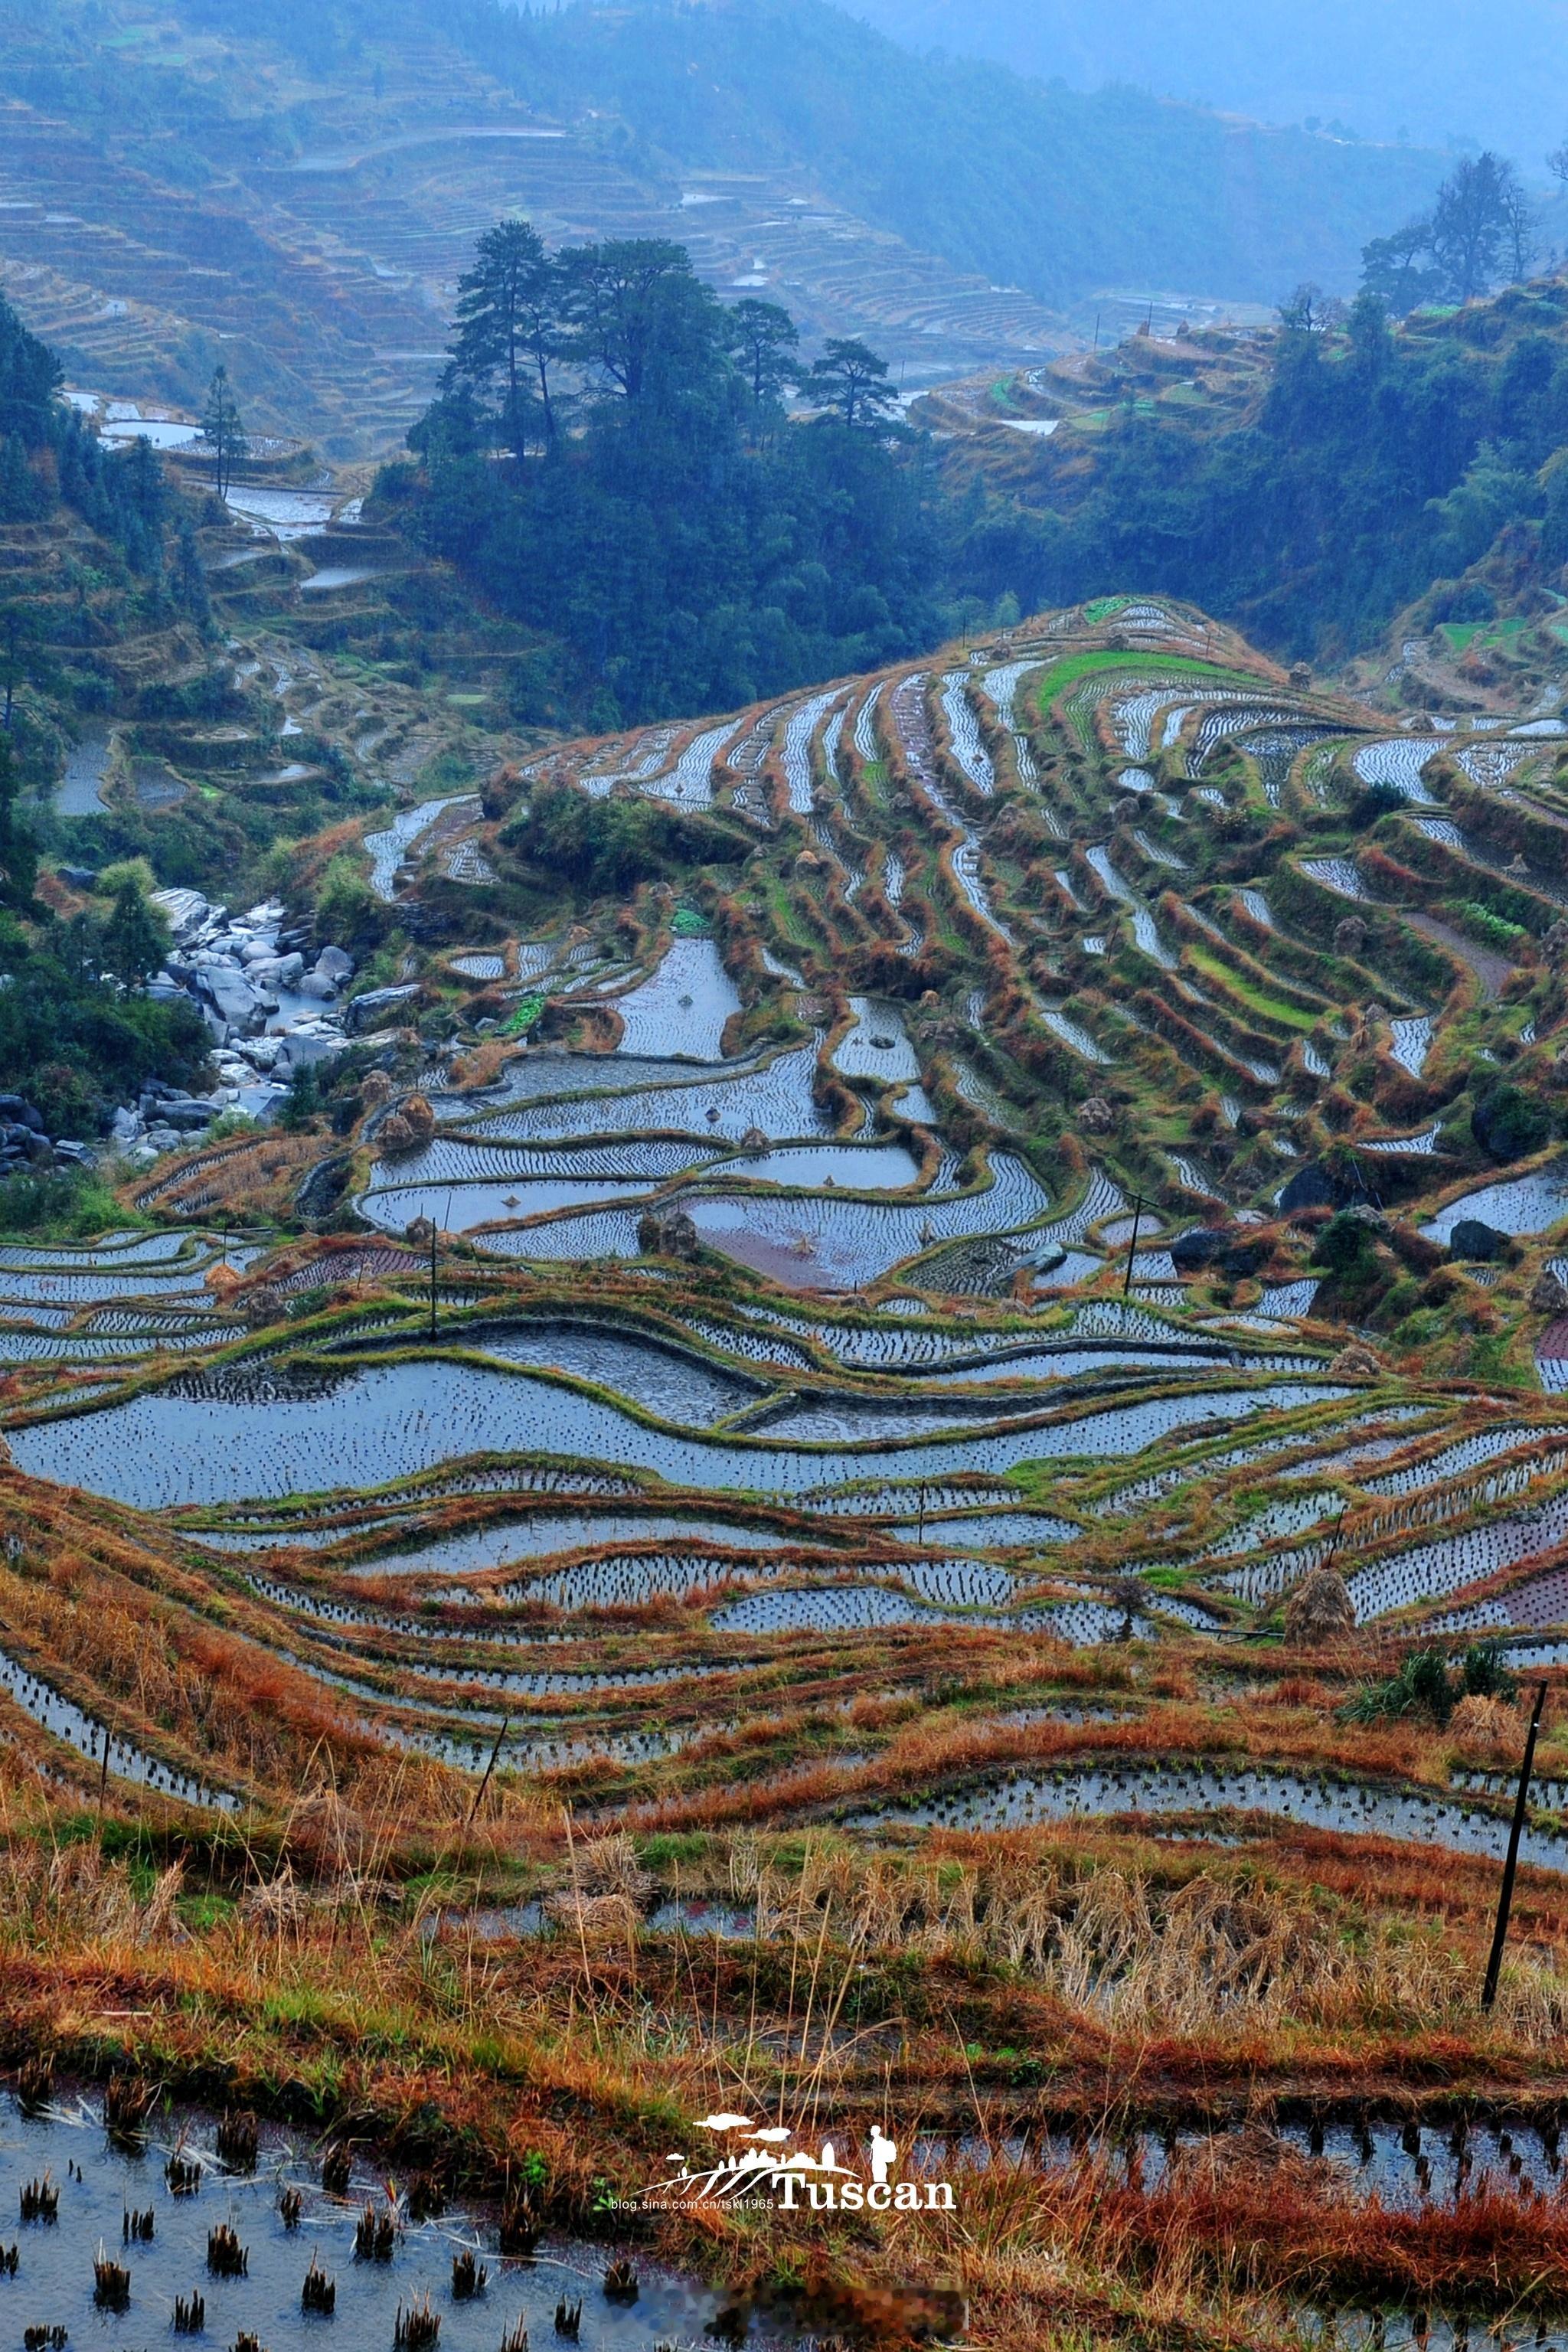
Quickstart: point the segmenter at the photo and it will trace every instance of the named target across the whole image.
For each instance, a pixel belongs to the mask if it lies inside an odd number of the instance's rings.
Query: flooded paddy
[[[107,805],[102,795],[115,753],[115,739],[110,728],[101,725],[86,727],[78,743],[68,751],[63,776],[56,788],[54,804],[57,814],[68,818],[101,814]]]
[[[610,1405],[524,1373],[510,1374],[437,1360],[411,1360],[326,1381],[310,1396],[257,1391],[248,1399],[198,1381],[68,1418],[10,1430],[12,1455],[23,1470],[147,1509],[377,1486],[482,1452],[552,1454],[646,1469],[681,1487],[791,1493],[865,1476],[863,1453],[704,1441],[647,1426]],[[922,1444],[911,1466],[933,1477],[953,1471],[1002,1472],[1029,1459],[1129,1454],[1181,1428],[1344,1397],[1344,1387],[1281,1383],[1171,1395],[1064,1422]]]
[[[91,1717],[58,1690],[5,1653],[0,1651],[0,1690],[47,1733],[74,1749],[83,1759],[102,1770],[107,1763],[107,1777],[203,1808],[229,1811],[237,1810],[237,1798],[153,1755]]]
[[[541,1512],[529,1517],[442,1536],[339,1564],[340,1576],[483,1576],[493,1569],[507,1569],[521,1559],[548,1559],[558,1552],[584,1552],[599,1543],[715,1543],[731,1550],[773,1550],[782,1538],[771,1528],[668,1512]],[[267,1542],[283,1549],[288,1536],[268,1536]],[[212,1543],[212,1536],[196,1536],[200,1543]]]
[[[656,971],[628,992],[611,1000],[625,1024],[619,1049],[626,1054],[709,1063],[722,1062],[722,1036],[728,1022],[742,1009],[740,994],[724,969],[716,942],[709,938],[674,940]]]
[[[387,2164],[369,2150],[355,2158],[346,2195],[331,2197],[321,2189],[320,2150],[308,2137],[265,2128],[254,2172],[235,2171],[216,2155],[216,2119],[195,2110],[154,2108],[144,2134],[125,2142],[105,2136],[97,2095],[56,2100],[37,2115],[24,2115],[9,2095],[0,2097],[0,2193],[15,2216],[21,2187],[46,2175],[59,2190],[58,2221],[21,2228],[16,2274],[0,2284],[19,2344],[22,2326],[64,2328],[71,2344],[112,2351],[169,2334],[177,2300],[198,2293],[205,2301],[206,2342],[226,2346],[245,2336],[273,2352],[304,2352],[328,2336],[346,2352],[387,2352],[401,2312],[430,2299],[443,2343],[459,2352],[488,2352],[525,2327],[538,2346],[557,2339],[552,2316],[561,2300],[583,2303],[580,2342],[585,2352],[646,2352],[652,2344],[700,2342],[728,2299],[637,2256],[637,2300],[607,2298],[603,2281],[615,2247],[547,2236],[527,2262],[500,2258],[494,2212],[456,2207],[434,2220],[415,2221],[402,2200],[387,2208]],[[108,2246],[131,2275],[121,2310],[94,2303],[93,2256]],[[392,2216],[385,2258],[355,2260],[355,2231],[366,2204]],[[209,2232],[226,2223],[247,2256],[242,2275],[219,2276],[208,2261]],[[313,2263],[336,2288],[331,2318],[301,2312],[301,2284]],[[466,2300],[453,2294],[453,2261],[470,2250],[489,2273],[482,2293]],[[195,2192],[173,2193],[166,2168],[174,2154],[197,2169]],[[152,2211],[152,2235],[121,2250],[124,2215]],[[757,2322],[748,2340],[763,2349],[787,2340]],[[281,2208],[285,2191],[299,2196],[299,2217],[291,2225]]]
[[[479,806],[476,797],[459,794],[428,802],[399,813],[387,829],[365,834],[363,846],[372,862],[371,886],[376,897],[388,905],[394,900],[398,872],[418,841],[430,832],[448,811],[467,805]]]
[[[1450,1242],[1455,1225],[1464,1220],[1478,1220],[1504,1234],[1516,1236],[1542,1234],[1568,1215],[1568,1164],[1518,1178],[1505,1178],[1466,1193],[1451,1202],[1422,1228],[1434,1241]]]
[[[848,1816],[844,1826],[868,1833],[900,1828],[979,1830],[1017,1829],[1081,1817],[1258,1815],[1346,1835],[1373,1836],[1501,1860],[1510,1825],[1505,1813],[1405,1785],[1316,1777],[1287,1769],[1131,1763],[1064,1768],[1050,1773],[1015,1772],[997,1780],[916,1800],[895,1799]],[[1568,1835],[1532,1822],[1522,1834],[1520,1857],[1528,1864],[1556,1874],[1568,1872]]]
[[[456,1095],[437,1106],[443,1127],[461,1122],[463,1133],[500,1144],[654,1133],[694,1134],[738,1146],[752,1129],[778,1141],[831,1134],[833,1122],[813,1099],[816,1049],[810,1046],[783,1053],[758,1066],[731,1065],[705,1076],[679,1062],[626,1055],[591,1057],[543,1052],[511,1063],[500,1087],[474,1096]]]
[[[853,996],[848,1001],[855,1023],[833,1050],[832,1066],[846,1077],[870,1077],[893,1085],[918,1082],[921,1075],[919,1060],[906,1030],[901,1008],[894,1003]]]

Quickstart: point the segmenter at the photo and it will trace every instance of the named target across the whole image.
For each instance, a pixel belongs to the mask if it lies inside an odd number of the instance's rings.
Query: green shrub
[[[504,1024],[503,1034],[511,1036],[526,1034],[536,1025],[543,1012],[547,999],[542,994],[534,992],[521,999]]]
[[[1407,1654],[1392,1678],[1363,1686],[1340,1712],[1343,1720],[1364,1725],[1388,1719],[1399,1719],[1425,1714],[1440,1726],[1447,1723],[1457,1697],[1449,1680],[1447,1660],[1439,1650],[1422,1650]]]
[[[1526,927],[1505,919],[1482,904],[1473,901],[1450,902],[1448,911],[1476,937],[1504,950],[1510,950],[1528,936]]]
[[[1512,1698],[1517,1688],[1516,1681],[1504,1665],[1500,1649],[1493,1643],[1471,1645],[1465,1653],[1460,1665],[1461,1695],[1489,1697]]]
[[[1476,1141],[1493,1160],[1503,1163],[1524,1158],[1542,1149],[1552,1135],[1552,1117],[1544,1103],[1513,1085],[1501,1083],[1489,1087],[1477,1097],[1471,1115],[1471,1129]]]

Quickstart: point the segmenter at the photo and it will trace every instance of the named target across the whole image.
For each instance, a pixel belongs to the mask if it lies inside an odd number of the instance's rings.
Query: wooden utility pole
[[[1145,1203],[1141,1194],[1134,1192],[1131,1196],[1133,1206],[1133,1223],[1129,1244],[1127,1265],[1124,1277],[1123,1295],[1124,1300],[1129,1297],[1142,1210]]]
[[[494,1770],[505,1738],[510,1728],[510,1717],[505,1717],[483,1775],[471,1804],[465,1823],[465,1831],[471,1827]]]
[[[1538,1687],[1529,1727],[1505,1861],[1496,1925],[1481,1998],[1482,2011],[1489,2011],[1494,2006],[1505,1947],[1536,1740],[1547,1688],[1543,1681]]]

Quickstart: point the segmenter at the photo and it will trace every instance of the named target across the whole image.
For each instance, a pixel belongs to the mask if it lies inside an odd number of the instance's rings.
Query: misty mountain
[[[1271,304],[1302,277],[1347,291],[1357,282],[1362,244],[1429,205],[1444,160],[1411,147],[1358,146],[1299,130],[1264,130],[1123,88],[1089,95],[1016,76],[973,58],[918,57],[822,0],[726,0],[697,9],[651,0],[637,7],[577,6],[541,17],[476,6],[460,17],[461,36],[491,69],[547,111],[590,106],[616,117],[641,142],[681,165],[754,172],[785,161],[807,168],[831,198],[917,246],[1064,306],[1106,286],[1142,284]]]
[[[854,0],[858,15],[915,48],[994,59],[1022,72],[1089,91],[1114,82],[1275,123],[1336,122],[1363,138],[1440,145],[1458,137],[1494,145],[1516,159],[1529,178],[1542,178],[1542,158],[1568,136],[1568,99],[1562,72],[1568,47],[1568,5],[1557,0],[1382,0],[1369,8],[1346,0],[1103,0],[1089,10],[1071,0]]]

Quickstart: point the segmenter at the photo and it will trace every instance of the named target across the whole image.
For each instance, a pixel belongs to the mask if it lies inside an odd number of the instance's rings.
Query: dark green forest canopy
[[[936,484],[921,442],[887,419],[886,367],[857,345],[836,345],[810,379],[823,409],[808,422],[787,420],[773,385],[757,402],[750,362],[734,342],[731,314],[696,278],[681,248],[637,242],[574,250],[552,262],[559,295],[542,331],[556,372],[540,392],[482,335],[460,334],[446,390],[410,437],[422,467],[384,472],[379,490],[414,540],[453,561],[495,605],[566,643],[578,676],[575,699],[597,723],[737,707],[768,692],[863,668],[941,639],[955,619],[954,562],[963,541],[960,509]]]
[[[1549,280],[1394,331],[1370,297],[1329,331],[1284,326],[1260,348],[1257,397],[1240,415],[1168,409],[1126,396],[1094,436],[1065,434],[1043,447],[1033,480],[998,490],[875,416],[852,431],[837,414],[787,422],[775,399],[758,406],[725,341],[724,311],[683,268],[675,273],[686,328],[640,399],[601,388],[578,412],[581,429],[520,462],[495,458],[454,386],[416,434],[424,470],[383,478],[416,538],[456,561],[490,599],[570,645],[582,692],[603,688],[602,721],[737,706],[766,692],[880,664],[1009,599],[1025,611],[1132,589],[1165,591],[1237,622],[1271,649],[1327,661],[1377,640],[1403,608],[1427,597],[1432,619],[1487,617],[1495,591],[1475,570],[1505,542],[1514,583],[1555,580],[1568,551],[1568,287]]]
[[[92,1134],[102,1102],[135,1090],[153,1075],[186,1082],[205,1065],[209,1036],[195,1010],[149,1000],[140,986],[161,956],[149,946],[127,957],[132,911],[127,900],[106,918],[85,913],[62,923],[34,894],[39,855],[34,824],[17,813],[22,784],[38,780],[31,762],[44,751],[21,708],[10,709],[10,690],[20,680],[65,690],[55,672],[80,648],[68,644],[72,629],[90,636],[91,617],[6,595],[0,579],[0,656],[5,662],[6,724],[0,724],[0,1090],[26,1093],[39,1108],[52,1134]],[[62,374],[56,357],[0,295],[0,524],[39,522],[66,511],[97,535],[121,572],[120,591],[154,621],[190,616],[190,604],[205,604],[199,572],[188,585],[162,463],[143,440],[121,452],[108,450],[57,395]]]
[[[1329,331],[1279,331],[1261,371],[1261,392],[1244,415],[1215,420],[1123,399],[1085,459],[1083,436],[1058,436],[1011,514],[996,503],[974,523],[960,579],[1006,576],[1026,607],[1137,587],[1181,594],[1237,623],[1273,650],[1327,661],[1377,640],[1402,609],[1425,597],[1428,621],[1489,617],[1499,597],[1555,588],[1568,548],[1568,286],[1551,279],[1394,331],[1373,300],[1359,300],[1345,325]]]

